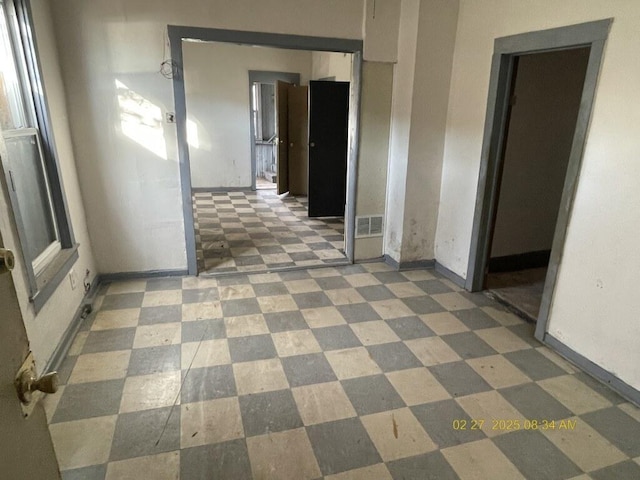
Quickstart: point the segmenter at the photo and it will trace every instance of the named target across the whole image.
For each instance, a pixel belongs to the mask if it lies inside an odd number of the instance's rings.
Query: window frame
[[[22,254],[29,292],[29,299],[38,313],[79,258],[78,249],[71,222],[63,184],[48,106],[46,91],[42,75],[42,70],[33,23],[33,17],[29,0],[0,0],[4,8],[22,95],[26,119],[32,121],[35,134],[41,156],[58,242],[52,244],[35,258],[30,258],[26,246],[29,242],[22,222],[19,201],[12,189],[8,161],[2,160],[2,165],[8,189],[9,197]],[[9,132],[7,136],[19,135],[17,131],[26,129],[17,129]]]

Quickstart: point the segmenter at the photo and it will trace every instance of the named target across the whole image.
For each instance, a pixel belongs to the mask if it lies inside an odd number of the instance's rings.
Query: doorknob
[[[315,147],[315,142],[312,142],[308,145],[311,147]]]
[[[14,269],[15,263],[15,258],[13,253],[11,250],[0,248],[0,274],[9,272]]]
[[[22,373],[16,382],[18,391],[18,395],[22,403],[27,404],[31,403],[33,394],[34,392],[38,391],[46,393],[56,393],[58,389],[59,380],[57,372],[52,372],[44,375],[39,378],[36,378],[34,370],[28,369]]]
[[[292,141],[290,144],[290,147],[293,147],[294,145],[294,144]]]

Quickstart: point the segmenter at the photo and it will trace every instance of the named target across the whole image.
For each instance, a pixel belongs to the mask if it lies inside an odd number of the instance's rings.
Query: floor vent
[[[371,216],[356,216],[356,233],[355,237],[358,238],[373,237],[382,236],[383,232],[383,215],[373,215]]]

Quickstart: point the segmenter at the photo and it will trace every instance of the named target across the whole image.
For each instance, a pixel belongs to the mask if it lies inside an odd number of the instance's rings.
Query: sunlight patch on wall
[[[189,119],[187,121],[187,141],[190,146],[194,148],[200,148],[200,142],[199,138],[198,125],[193,120]]]

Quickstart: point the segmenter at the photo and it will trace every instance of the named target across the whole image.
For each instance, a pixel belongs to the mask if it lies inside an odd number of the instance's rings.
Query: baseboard
[[[433,269],[435,265],[435,260],[421,260],[406,262],[399,262],[394,259],[388,255],[386,253],[382,258],[383,261],[392,267],[396,270],[401,271],[421,269]]]
[[[192,193],[207,193],[226,192],[249,191],[253,190],[251,185],[247,186],[233,187],[192,187],[191,189]]]
[[[546,267],[548,265],[550,256],[551,250],[542,250],[511,255],[492,258],[489,259],[489,272],[496,273],[517,271],[526,269]]]
[[[384,262],[396,270],[399,270],[400,266],[399,262],[394,259],[387,254],[384,254],[382,258]]]
[[[640,407],[640,391],[636,389],[609,372],[575,351],[548,333],[544,336],[543,342],[563,357],[594,378],[608,386],[626,399]]]
[[[176,276],[184,276],[188,275],[188,269],[170,269],[168,270],[155,270],[131,272],[109,273],[99,275],[99,283],[106,283],[116,281],[135,279],[142,279],[163,277]]]
[[[465,288],[465,284],[466,280],[454,272],[443,266],[443,265],[436,261],[435,264],[435,270],[442,275],[459,287]]]

